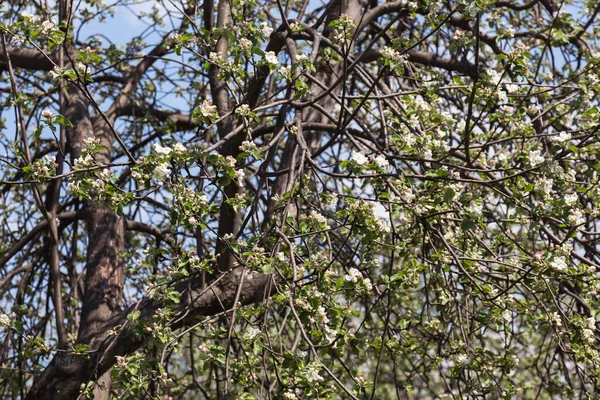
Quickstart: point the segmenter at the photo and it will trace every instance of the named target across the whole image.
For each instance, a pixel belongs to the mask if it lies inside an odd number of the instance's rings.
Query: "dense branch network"
[[[96,2],[57,2],[56,9],[14,2],[1,8],[0,97],[3,125],[0,156],[0,287],[3,335],[0,351],[2,397],[39,399],[125,396],[230,398],[411,398],[536,396],[593,397],[600,383],[597,311],[600,257],[596,243],[598,188],[598,33],[595,22],[600,7],[578,2],[391,2],[331,1],[324,7],[308,0],[295,2],[221,0],[215,3],[161,2],[137,14],[149,27],[124,39],[106,33],[82,34],[110,26],[115,10],[135,6],[119,0],[110,9]]]

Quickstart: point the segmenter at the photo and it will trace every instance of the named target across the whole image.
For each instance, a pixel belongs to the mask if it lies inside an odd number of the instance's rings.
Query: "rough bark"
[[[69,358],[62,353],[57,354],[50,364],[36,381],[26,397],[27,400],[75,399],[80,395],[80,385],[105,374],[114,364],[116,356],[129,354],[141,347],[147,338],[137,333],[127,325],[127,315],[137,307],[132,307],[124,311],[115,314],[109,319],[96,325],[96,333],[94,340],[96,351],[87,360],[80,357]],[[205,290],[198,276],[176,284],[175,288],[182,293],[181,302],[178,307],[179,311],[174,319],[173,329],[188,325],[199,316],[215,315],[233,308],[236,295],[244,273],[242,267],[231,271]],[[245,273],[239,299],[241,306],[258,302],[271,295],[275,289],[271,276],[260,273]],[[141,312],[141,320],[150,322],[158,309],[165,305],[145,298],[137,309]],[[116,335],[108,335],[116,326],[123,326]]]
[[[124,245],[123,235],[124,231],[123,220],[105,205],[90,202],[85,205],[84,211],[88,242],[85,289],[82,301],[82,307],[80,327],[78,341],[95,347],[95,338],[104,325],[120,308],[124,278],[120,253]]]
[[[233,110],[226,83],[218,78],[219,69],[213,64],[209,70],[209,79],[212,97],[220,116],[225,117],[218,125],[218,131],[221,139],[234,130],[234,116],[225,116]],[[219,237],[231,234],[237,235],[241,226],[241,217],[225,200],[235,197],[236,194],[241,193],[236,183],[232,182],[223,189],[223,197],[220,209],[218,232]],[[218,271],[223,272],[230,270],[234,263],[234,257],[224,241],[219,240],[216,249]],[[220,0],[217,12],[217,28],[226,28],[231,22],[231,0]],[[221,152],[224,156],[231,156],[236,157],[239,152],[239,147],[244,139],[244,132],[241,132],[224,146]],[[223,58],[227,58],[229,41],[227,35],[222,35],[219,39],[216,46],[216,53]]]
[[[82,309],[77,343],[89,345],[93,352],[88,359],[71,356],[59,351],[45,370],[36,379],[26,399],[71,399],[79,397],[81,385],[89,381],[100,381],[110,389],[109,373],[116,356],[129,354],[138,349],[147,339],[127,327],[127,315],[135,309],[120,310],[124,280],[123,265],[120,254],[124,246],[124,220],[105,205],[89,201],[83,204],[81,214],[85,224],[88,241]],[[234,259],[222,242],[218,242],[219,268],[224,275],[217,275],[207,290],[201,277],[193,277],[175,286],[183,295],[172,329],[188,325],[198,316],[217,314],[231,309],[243,279],[243,286],[239,292],[239,303],[243,305],[259,302],[275,291],[271,276],[257,273],[246,273],[244,279],[242,269],[233,267]],[[95,157],[98,163],[106,165],[110,163],[115,136],[110,126],[118,116],[127,114],[132,107],[128,105],[137,85],[150,66],[166,52],[163,42],[145,57],[123,83],[123,88],[105,116],[90,116],[92,104],[79,85],[68,84],[65,115],[74,125],[67,130],[67,148],[72,160],[80,156],[84,139],[96,136],[107,148]],[[36,51],[12,49],[13,61],[21,68],[52,70],[54,56],[45,56]],[[230,113],[233,107],[229,99],[226,84],[218,79],[218,69],[212,66],[209,73],[212,96],[222,116]],[[348,15],[358,24],[361,13],[361,5],[357,0],[333,2],[328,8],[327,23],[343,14]],[[237,234],[241,224],[240,216],[223,200],[218,231],[220,236],[230,233]],[[343,72],[344,63],[332,67],[317,60],[316,80],[329,89]],[[298,161],[295,138],[289,138],[279,167],[282,171]],[[151,320],[156,311],[165,304],[144,299],[139,308],[142,320]],[[230,0],[220,0],[218,8],[217,27],[224,27],[230,22]],[[269,72],[257,78],[252,86],[248,101],[252,107],[256,106],[260,91]],[[339,85],[319,101],[319,106],[328,113],[336,107],[335,97],[340,91]],[[311,107],[304,116],[304,122],[324,124],[329,122],[325,114]],[[320,143],[323,132],[319,130],[307,130],[305,140],[310,151],[314,151]],[[226,143],[222,151],[224,155],[237,155],[239,145],[244,138],[242,133]],[[280,50],[286,41],[286,33],[283,28],[274,34],[267,50]],[[233,130],[234,117],[229,116],[219,124],[219,134],[222,139]],[[283,173],[276,182],[274,193],[283,193],[293,177]],[[224,35],[219,42],[216,50],[226,58],[228,42]],[[240,191],[234,183],[225,188],[224,199],[234,196]],[[94,391],[96,398],[108,398],[109,392],[100,388]],[[324,90],[314,82],[310,88],[317,96]],[[108,335],[116,326],[124,326],[117,335]],[[182,119],[182,123],[188,124],[189,120]]]
[[[344,65],[348,60],[335,64],[325,63],[318,58],[315,63],[317,70],[314,81],[310,83],[309,90],[316,98],[326,90],[331,92],[316,103],[321,107],[309,107],[303,114],[301,123],[324,124],[331,123],[325,113],[331,113],[337,104],[335,96],[339,94],[341,87],[335,83],[344,72]],[[296,175],[282,171],[290,171],[292,166],[297,164],[301,157],[301,151],[297,151],[298,144],[295,138],[291,137],[286,142],[284,150],[278,169],[281,173],[274,183],[272,191],[273,195],[281,196],[288,190],[295,177],[302,174],[301,170]],[[323,36],[330,36],[332,32],[328,26],[330,22],[338,18],[342,15],[347,15],[358,25],[361,17],[362,7],[358,0],[339,0],[330,3],[328,7],[328,14],[325,19],[325,28]],[[309,151],[314,152],[319,148],[324,132],[320,130],[303,130],[301,133]],[[274,202],[270,202],[266,215],[272,217],[274,210]],[[324,114],[319,108],[325,111]]]

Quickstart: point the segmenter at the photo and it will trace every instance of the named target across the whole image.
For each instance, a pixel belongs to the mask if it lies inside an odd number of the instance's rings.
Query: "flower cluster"
[[[270,68],[275,69],[279,63],[279,60],[275,52],[271,51],[267,51],[264,55],[264,63],[270,67]]]
[[[384,154],[379,154],[374,157],[369,157],[361,152],[352,152],[350,160],[343,162],[340,166],[347,168],[352,172],[358,175],[364,170],[372,170],[376,172],[383,172],[387,170],[389,166],[389,162]]]
[[[349,268],[348,273],[344,276],[344,280],[349,283],[354,284],[355,288],[363,289],[367,292],[370,292],[373,288],[370,278],[364,278],[363,274],[359,270],[355,268]]]
[[[29,177],[36,179],[40,183],[56,175],[56,168],[59,166],[56,162],[56,157],[47,155],[41,159],[37,159],[33,162],[31,166],[23,167],[23,172]]]
[[[408,58],[408,54],[403,54],[387,46],[385,46],[380,49],[381,61],[384,66],[388,67],[391,71],[395,71],[401,74]]]
[[[352,39],[352,34],[356,26],[353,21],[352,18],[346,15],[341,15],[338,19],[331,22],[330,26],[334,28],[334,32],[333,41],[342,44]]]
[[[263,36],[264,40],[268,40],[271,35],[273,31],[273,27],[272,29],[266,22],[262,22],[260,25],[260,31]]]
[[[194,109],[192,114],[193,118],[202,122],[206,124],[212,124],[216,122],[219,118],[219,116],[216,105],[212,105],[212,101],[208,100],[204,100],[201,105]]]

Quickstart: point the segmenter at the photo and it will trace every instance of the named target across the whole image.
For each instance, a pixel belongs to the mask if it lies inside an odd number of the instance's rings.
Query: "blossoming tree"
[[[0,12],[0,99],[3,122],[0,139],[0,397],[33,399],[122,398],[294,399],[529,398],[594,398],[600,396],[600,349],[597,204],[600,199],[599,150],[598,2],[571,0],[428,1],[291,0],[158,1],[145,7],[128,0],[106,3],[93,0],[44,2],[16,0],[4,3]],[[129,10],[135,11],[136,24],[117,27],[115,21]]]

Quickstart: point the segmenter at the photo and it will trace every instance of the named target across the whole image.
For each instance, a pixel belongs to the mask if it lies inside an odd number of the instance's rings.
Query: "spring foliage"
[[[0,140],[0,310],[0,398],[186,398],[227,399],[596,398],[600,383],[599,262],[598,234],[600,92],[598,18],[600,3],[576,0],[379,1],[236,0],[140,3],[63,0],[44,4],[10,1],[0,11],[0,99],[3,122]],[[111,36],[122,14],[130,11],[134,21]]]

